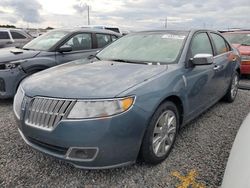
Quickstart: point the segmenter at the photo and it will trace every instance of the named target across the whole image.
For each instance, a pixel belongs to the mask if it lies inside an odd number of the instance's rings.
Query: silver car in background
[[[4,28],[0,28],[0,48],[9,47],[22,47],[27,43],[33,39],[34,38],[23,30],[19,29],[12,29]]]

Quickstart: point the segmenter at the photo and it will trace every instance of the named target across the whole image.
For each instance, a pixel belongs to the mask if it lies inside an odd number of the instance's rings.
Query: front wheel
[[[238,72],[235,72],[233,75],[231,82],[231,83],[225,96],[224,95],[224,99],[226,102],[230,102],[230,103],[234,101],[237,95],[239,83],[239,76]]]
[[[152,164],[157,164],[161,162],[166,159],[166,158],[169,154],[172,148],[176,138],[177,132],[179,128],[179,113],[175,104],[169,101],[166,102],[160,105],[152,117],[149,125],[145,133],[142,144],[141,149],[141,157],[144,162]]]

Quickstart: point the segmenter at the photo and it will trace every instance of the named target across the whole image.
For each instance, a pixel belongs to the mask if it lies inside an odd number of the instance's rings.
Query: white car
[[[249,145],[250,141],[250,113],[249,113],[246,119],[245,119],[238,132],[231,151],[227,165],[224,176],[221,188],[249,188],[250,186],[250,149]]]
[[[1,28],[0,31],[0,48],[7,47],[22,47],[31,40],[33,39],[33,37],[24,31],[20,29],[15,29]]]

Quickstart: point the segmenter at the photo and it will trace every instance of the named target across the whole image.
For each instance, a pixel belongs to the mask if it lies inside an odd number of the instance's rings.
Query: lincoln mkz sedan
[[[237,51],[227,42],[225,38],[215,31],[203,30],[192,30],[190,31],[149,31],[134,33],[121,38],[104,49],[90,59],[84,59],[55,67],[33,75],[22,82],[14,99],[14,111],[18,124],[18,129],[25,142],[32,147],[42,152],[66,161],[77,167],[91,169],[97,169],[117,167],[134,163],[139,159],[147,163],[157,164],[163,161],[169,154],[175,141],[179,129],[224,97],[227,102],[233,102],[237,94],[239,75],[239,65],[240,59]]]

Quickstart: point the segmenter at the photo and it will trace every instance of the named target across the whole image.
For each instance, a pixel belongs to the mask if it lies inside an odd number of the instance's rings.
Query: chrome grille
[[[53,130],[57,124],[61,121],[73,106],[75,102],[74,100],[60,99],[55,99],[47,98],[38,97],[31,99],[31,100],[27,108],[27,110],[25,116],[25,123],[28,125],[47,130]]]

